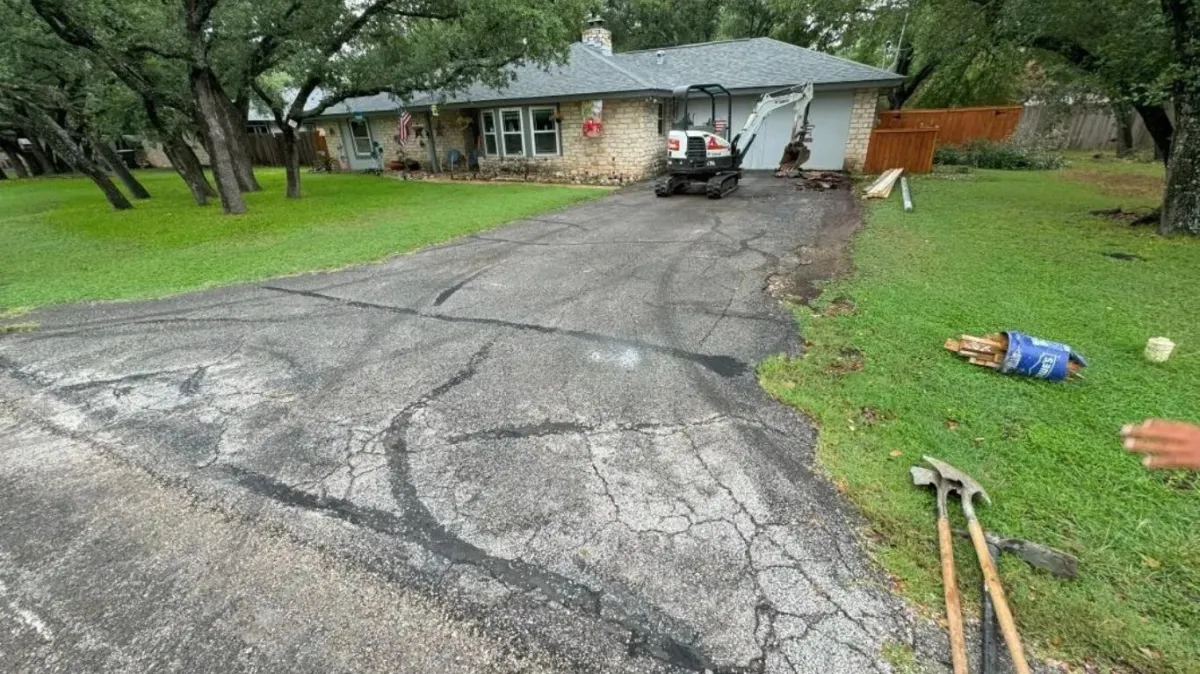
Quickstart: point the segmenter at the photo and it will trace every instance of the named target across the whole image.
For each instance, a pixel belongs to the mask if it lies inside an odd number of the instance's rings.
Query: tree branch
[[[250,81],[250,87],[257,96],[268,108],[272,114],[277,125],[281,128],[286,124],[285,116],[283,109],[285,102],[278,98],[273,97],[265,91],[255,78]]]
[[[1091,73],[1096,71],[1099,65],[1097,58],[1088,50],[1076,41],[1058,36],[1040,35],[1033,38],[1030,42],[1031,47],[1058,54],[1070,63],[1084,71]]]
[[[150,54],[166,59],[173,60],[181,60],[185,61],[189,59],[189,54],[165,50],[151,45],[141,44],[130,46],[123,52],[132,58],[138,58]]]

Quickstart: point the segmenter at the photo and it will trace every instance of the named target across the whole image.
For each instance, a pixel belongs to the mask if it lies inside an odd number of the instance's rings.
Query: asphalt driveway
[[[830,485],[811,471],[813,432],[798,415],[764,397],[754,378],[755,362],[796,345],[793,322],[763,290],[768,274],[804,263],[802,249],[856,213],[849,192],[806,193],[766,176],[752,176],[737,193],[719,202],[684,196],[659,201],[646,189],[630,191],[375,265],[203,292],[159,301],[59,308],[37,316],[41,330],[0,337],[0,665],[4,671],[179,671],[410,671],[577,671],[890,672],[879,651],[889,641],[925,648],[912,619],[863,555],[853,531],[856,522]]]

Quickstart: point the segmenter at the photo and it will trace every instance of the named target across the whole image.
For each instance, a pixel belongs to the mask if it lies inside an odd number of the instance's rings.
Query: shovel
[[[919,466],[912,466],[910,470],[914,484],[920,486],[934,486],[937,496],[939,548],[948,626],[950,635],[951,654],[954,674],[968,674],[967,653],[963,623],[960,594],[957,584],[953,548],[952,534],[947,514],[947,495],[953,488],[952,484],[942,479],[938,472]]]

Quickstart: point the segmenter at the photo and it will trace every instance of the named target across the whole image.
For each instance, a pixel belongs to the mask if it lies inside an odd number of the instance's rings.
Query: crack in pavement
[[[439,293],[433,302],[433,306],[440,306],[445,303],[448,299],[470,282],[474,280],[492,268],[489,266],[475,272],[458,282],[452,285]]]
[[[489,355],[489,342],[473,355],[467,365],[423,396],[400,410],[388,426],[383,440],[391,473],[392,496],[404,515],[361,505],[347,499],[316,494],[288,485],[270,476],[234,466],[220,467],[246,489],[286,505],[326,514],[350,523],[412,542],[455,565],[468,565],[481,571],[512,590],[535,594],[569,609],[620,627],[628,632],[631,650],[685,670],[718,674],[740,674],[747,671],[743,666],[718,666],[692,644],[698,636],[682,626],[668,628],[677,621],[643,602],[636,610],[623,601],[606,601],[607,593],[522,560],[498,558],[456,536],[439,523],[420,499],[409,477],[407,433],[414,414],[473,377]],[[673,635],[668,631],[687,632],[689,636]]]
[[[285,288],[276,286],[261,286],[266,290],[338,303],[355,308],[384,311],[443,322],[482,325],[571,337],[599,344],[643,349],[699,364],[720,376],[728,378],[744,375],[752,369],[745,362],[731,356],[703,354],[674,347],[660,345],[581,330],[548,326],[531,323],[510,321],[493,318],[456,316],[427,313],[414,309],[343,298],[314,291]]]

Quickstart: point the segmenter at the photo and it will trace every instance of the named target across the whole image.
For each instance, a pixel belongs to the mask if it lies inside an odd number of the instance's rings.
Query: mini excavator
[[[666,197],[681,191],[690,185],[704,182],[706,195],[712,199],[720,199],[735,190],[742,175],[742,163],[767,116],[779,108],[793,106],[795,111],[791,134],[781,161],[780,170],[786,172],[798,167],[809,159],[810,151],[804,143],[808,130],[808,111],[813,95],[812,83],[806,83],[764,94],[759,100],[740,131],[730,139],[730,127],[718,128],[718,101],[722,99],[726,109],[725,121],[732,118],[732,96],[726,88],[718,84],[707,84],[679,87],[674,91],[675,107],[678,115],[669,132],[667,142],[669,173],[657,180],[654,187],[657,196]],[[689,107],[710,107],[711,115],[707,125],[695,125]]]

